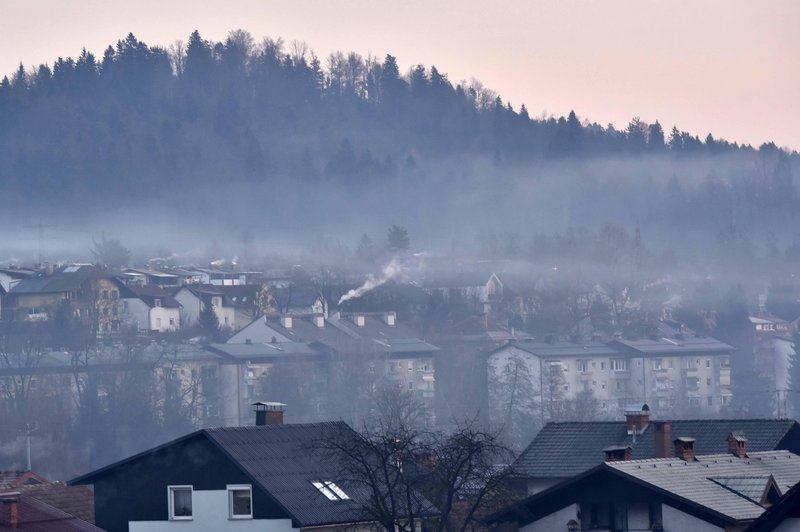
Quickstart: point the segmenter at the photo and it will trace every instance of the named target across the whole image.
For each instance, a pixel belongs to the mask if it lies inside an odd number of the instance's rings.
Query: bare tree
[[[437,532],[463,532],[479,522],[479,518],[507,503],[512,496],[507,481],[509,470],[506,466],[513,458],[513,454],[501,442],[498,434],[477,429],[474,420],[459,425],[450,433],[423,431],[404,425],[389,426],[382,424],[357,434],[350,432],[334,435],[318,443],[339,468],[341,479],[367,496],[362,503],[362,518],[381,525],[384,529],[402,532],[416,532],[425,522],[425,528]]]

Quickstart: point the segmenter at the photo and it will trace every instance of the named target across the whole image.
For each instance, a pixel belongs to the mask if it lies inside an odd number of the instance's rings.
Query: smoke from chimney
[[[351,290],[341,297],[338,303],[340,305],[347,301],[361,297],[365,294],[384,284],[404,271],[402,267],[394,258],[383,269],[380,275],[377,276],[369,275],[364,283],[357,288]]]

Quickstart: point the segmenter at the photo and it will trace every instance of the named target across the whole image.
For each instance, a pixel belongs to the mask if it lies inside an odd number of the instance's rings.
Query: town
[[[214,504],[226,506],[225,497],[247,497],[248,518],[280,514],[289,527],[326,526],[341,522],[322,512],[306,517],[300,509],[320,494],[329,501],[348,500],[357,481],[331,469],[325,458],[331,449],[310,449],[326,431],[368,438],[388,430],[410,434],[468,435],[486,439],[489,468],[476,475],[476,494],[457,493],[462,502],[446,512],[421,495],[419,522],[437,514],[450,528],[461,519],[469,527],[508,526],[509,521],[532,530],[552,530],[553,518],[576,526],[608,527],[615,519],[649,519],[648,527],[671,519],[706,519],[706,514],[689,511],[670,517],[646,505],[636,510],[640,497],[592,502],[593,514],[576,509],[596,489],[561,487],[584,474],[592,486],[649,482],[653,490],[664,489],[657,471],[639,480],[624,464],[643,459],[685,460],[686,445],[699,462],[713,459],[720,478],[765,478],[749,488],[769,504],[723,482],[720,488],[746,498],[750,510],[725,515],[738,527],[757,517],[800,480],[800,458],[796,472],[718,462],[729,451],[740,458],[787,460],[800,450],[800,426],[793,420],[800,397],[794,387],[797,322],[786,316],[786,296],[760,294],[752,311],[743,295],[731,292],[718,301],[718,308],[684,296],[690,289],[661,272],[627,266],[633,274],[616,284],[588,278],[575,280],[565,268],[537,268],[533,263],[463,260],[454,271],[451,258],[410,254],[407,230],[390,227],[386,243],[371,263],[374,271],[335,269],[325,265],[244,267],[237,260],[211,262],[198,267],[161,259],[127,266],[130,253],[118,240],[104,238],[93,246],[90,261],[60,264],[14,264],[0,270],[0,386],[2,386],[3,464],[6,491],[20,488],[19,501],[44,493],[77,506],[73,518],[95,522],[105,530],[139,530],[137,521],[160,520],[165,508],[170,519],[192,519],[192,497],[200,497],[205,480],[187,472],[169,489],[168,507],[158,496],[135,507],[114,498],[115,481],[146,492],[162,482],[153,469],[134,486],[124,472],[134,467],[164,468],[187,452],[184,441],[209,453],[207,439],[224,448],[228,460],[236,460],[251,440],[238,441],[236,434],[253,426],[297,427],[288,449],[278,433],[264,433],[252,445],[263,446],[259,465],[218,465],[220,472],[244,467],[245,476],[269,469],[273,446],[299,460],[319,460],[305,493],[284,511],[255,509],[257,499],[282,489],[278,480],[254,485],[239,472],[227,484],[248,487],[220,494],[222,502],[194,503],[199,516]],[[68,486],[62,480],[94,485],[94,496],[82,486]],[[399,507],[394,518],[407,521],[409,510]],[[612,509],[628,503],[630,518]],[[693,292],[706,293],[712,288],[706,281]],[[365,522],[380,521],[377,516],[358,515]],[[424,483],[406,487],[425,494]]]

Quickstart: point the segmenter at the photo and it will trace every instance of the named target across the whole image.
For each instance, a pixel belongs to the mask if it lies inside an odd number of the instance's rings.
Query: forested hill
[[[779,224],[794,220],[795,190],[791,174],[799,159],[768,142],[756,148],[692,134],[634,118],[623,131],[582,120],[574,112],[565,117],[532,118],[524,106],[513,106],[477,81],[455,83],[436,67],[417,66],[403,74],[392,55],[379,58],[339,53],[320,59],[302,43],[268,39],[257,42],[245,31],[233,31],[224,42],[210,43],[197,33],[166,48],[146,45],[131,34],[97,57],[88,52],[34,68],[21,67],[0,83],[0,181],[8,209],[32,205],[86,212],[97,206],[188,204],[206,210],[225,192],[258,208],[249,212],[243,203],[228,212],[248,221],[271,216],[287,221],[313,209],[317,225],[346,220],[361,233],[365,220],[386,223],[385,219],[359,212],[368,208],[386,218],[408,224],[442,224],[492,212],[498,226],[526,227],[535,230],[562,230],[569,226],[611,223],[652,225],[685,223],[685,209],[715,232],[729,225],[734,212],[738,225],[757,219]],[[442,198],[457,192],[462,202],[446,213],[434,211]],[[339,204],[359,200],[360,209],[332,209],[332,194]]]
[[[228,180],[263,181],[282,174],[304,179],[378,180],[395,174],[401,166],[418,164],[417,158],[463,153],[482,153],[508,163],[558,157],[671,152],[677,154],[716,153],[749,149],[709,136],[703,140],[676,129],[665,133],[659,123],[648,124],[634,118],[624,131],[579,121],[574,112],[565,118],[533,119],[524,106],[515,108],[478,82],[454,83],[435,67],[418,66],[403,75],[391,54],[381,59],[338,53],[321,60],[303,45],[267,39],[258,44],[246,31],[234,31],[224,43],[210,43],[194,32],[186,45],[173,45],[169,50],[143,43],[132,34],[106,49],[101,59],[84,50],[77,59],[67,58],[32,69],[21,68],[0,85],[0,169],[5,184],[22,191],[41,186],[58,194],[82,194],[85,190],[114,193],[131,178],[142,191],[170,185],[181,187],[224,174]]]

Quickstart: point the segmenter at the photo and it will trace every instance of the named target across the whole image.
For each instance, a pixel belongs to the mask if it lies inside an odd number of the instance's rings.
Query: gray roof
[[[210,352],[220,355],[232,362],[238,361],[242,359],[275,358],[298,357],[318,357],[324,354],[324,349],[306,343],[298,342],[278,342],[274,343],[253,342],[249,343],[237,343],[211,344],[206,347]]]
[[[708,337],[686,337],[681,339],[663,338],[664,337],[633,340],[615,340],[609,344],[615,346],[632,354],[640,356],[675,356],[699,354],[729,354],[734,352],[735,348],[718,340]]]
[[[800,481],[800,457],[787,451],[750,452],[744,460],[730,455],[700,455],[695,462],[687,462],[679,458],[609,462],[607,466],[656,487],[720,513],[736,521],[745,521],[758,518],[765,509],[749,497],[760,486],[759,500],[766,488],[770,476],[774,477],[780,492],[784,493]],[[736,479],[728,485],[724,483]]]
[[[9,290],[11,294],[16,294],[57,293],[62,292],[75,291],[88,279],[95,276],[100,277],[111,277],[98,272],[93,266],[69,266],[51,275],[40,275],[22,280]]]
[[[567,422],[546,424],[515,462],[513,468],[516,475],[528,478],[568,478],[579,474],[601,463],[604,458],[603,449],[610,446],[631,445],[633,459],[651,459],[656,457],[654,431],[652,421],[634,444],[624,421],[602,421],[598,422]],[[719,419],[715,420],[671,420],[671,440],[683,436],[695,438],[694,451],[698,454],[727,453],[727,436],[733,432],[743,432],[748,439],[747,446],[748,451],[759,452],[784,448],[800,454],[800,426],[793,420],[761,419]]]
[[[587,491],[619,486],[605,483],[609,475],[630,483],[632,487],[648,498],[664,499],[667,503],[722,527],[732,524],[747,524],[762,515],[766,509],[756,502],[754,497],[761,498],[773,484],[782,495],[800,482],[800,456],[787,451],[750,452],[742,459],[729,454],[697,455],[693,462],[678,458],[670,458],[604,462],[583,473],[514,504],[489,517],[489,522],[516,521],[520,527],[587,496]],[[619,495],[619,501],[623,503],[625,495]]]
[[[529,341],[524,340],[510,343],[499,348],[495,352],[511,346],[516,347],[522,350],[540,357],[591,357],[595,356],[606,357],[621,356],[620,351],[609,345],[601,342],[577,343],[560,341],[552,343]]]

